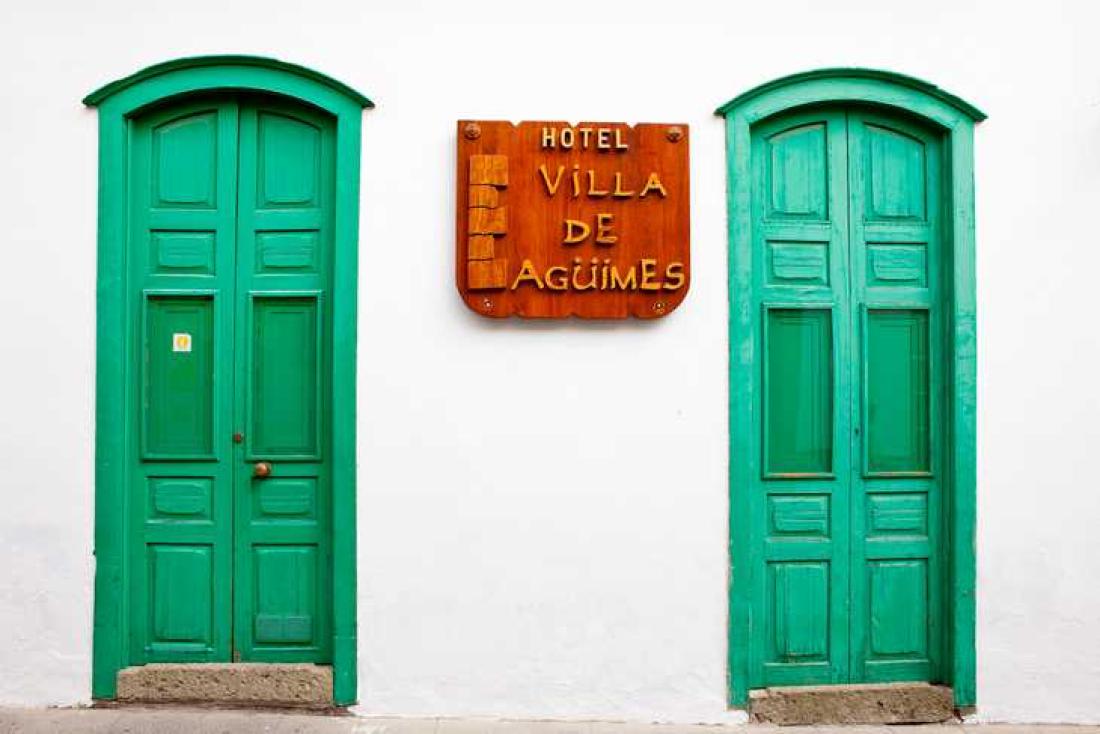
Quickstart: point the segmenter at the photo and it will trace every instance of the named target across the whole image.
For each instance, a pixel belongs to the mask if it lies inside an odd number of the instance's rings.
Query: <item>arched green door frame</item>
[[[925,81],[895,73],[868,69],[837,68],[817,70],[784,77],[756,87],[730,100],[715,112],[726,119],[730,313],[729,323],[730,517],[729,699],[732,706],[744,706],[748,703],[749,645],[752,629],[749,585],[738,581],[750,555],[747,487],[750,480],[747,463],[738,459],[751,449],[751,410],[756,364],[752,334],[751,167],[751,129],[756,123],[794,108],[817,104],[867,104],[890,108],[926,121],[944,134],[946,157],[947,221],[944,234],[950,245],[953,279],[950,283],[949,308],[950,361],[948,510],[949,537],[948,682],[953,688],[957,707],[975,705],[975,516],[976,494],[975,420],[976,409],[975,262],[973,143],[974,124],[986,118],[979,109]]]
[[[279,95],[312,105],[331,115],[336,122],[335,267],[333,289],[333,471],[332,478],[333,516],[333,663],[335,704],[345,705],[356,701],[356,418],[356,312],[360,141],[362,109],[374,106],[369,99],[349,87],[313,70],[268,58],[245,56],[209,56],[174,60],[152,66],[93,91],[82,102],[99,110],[99,179],[96,361],[95,586],[92,697],[106,700],[116,696],[116,673],[127,664],[127,570],[124,550],[126,505],[124,461],[128,431],[125,418],[127,368],[124,357],[125,312],[124,303],[128,192],[126,142],[134,115],[151,105],[170,98],[213,91],[254,91]]]

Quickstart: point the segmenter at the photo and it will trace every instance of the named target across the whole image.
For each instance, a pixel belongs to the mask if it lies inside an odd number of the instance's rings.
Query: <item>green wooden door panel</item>
[[[156,274],[180,274],[213,275],[215,271],[215,238],[213,232],[191,231],[156,231],[151,233],[150,242],[151,247],[150,258],[151,267]]]
[[[237,410],[245,437],[236,483],[247,490],[237,496],[236,577],[237,587],[234,638],[242,660],[327,662],[332,660],[332,503],[331,407],[332,323],[328,303],[333,281],[333,202],[335,198],[335,131],[330,118],[306,108],[259,97],[242,105],[240,132],[240,186],[238,219],[237,312],[239,328],[236,349],[238,392]],[[269,479],[254,478],[252,468],[257,461],[271,462],[274,471]]]
[[[768,285],[806,285],[829,286],[829,249],[826,242],[820,241],[775,240],[768,243],[766,272]]]
[[[768,196],[767,217],[771,219],[803,219],[826,221],[829,213],[828,144],[827,122],[812,121],[784,129],[768,137],[765,143],[767,159],[765,165]]]
[[[214,304],[212,296],[153,296],[145,300],[144,382],[143,417],[145,441],[143,454],[146,459],[212,459],[214,446],[215,365],[214,360]]]
[[[316,646],[319,638],[316,628],[318,586],[317,571],[319,564],[317,547],[313,545],[257,545],[253,546],[254,591],[254,642],[257,646],[272,645]]]
[[[213,645],[213,591],[214,575],[212,546],[196,544],[151,544],[149,550],[150,612],[152,632],[150,644],[156,652],[171,654],[174,648],[181,652],[185,647],[205,651]]]
[[[129,345],[133,374],[140,375],[134,401],[139,448],[132,463],[130,553],[135,573],[130,595],[131,662],[256,660],[331,662],[331,477],[327,457],[331,328],[323,301],[331,286],[335,130],[329,117],[297,105],[259,96],[225,95],[156,109],[137,118],[131,145],[131,238],[135,245],[127,293],[135,325]],[[276,463],[271,479],[254,478],[253,467],[260,459]]]
[[[767,363],[763,382],[764,398],[764,473],[769,476],[794,475],[831,475],[833,456],[833,361],[832,312],[825,309],[774,309],[768,309],[764,327],[764,353]]]
[[[837,450],[850,418],[836,409],[847,404],[848,373],[837,370],[839,353],[845,350],[850,331],[846,321],[847,294],[838,287],[846,260],[847,194],[844,115],[826,110],[811,110],[759,125],[752,143],[754,180],[761,184],[753,189],[753,313],[758,313],[754,337],[759,355],[753,451],[759,460],[750,485],[751,536],[755,554],[748,572],[753,591],[751,599],[754,634],[749,651],[754,685],[784,685],[802,682],[829,683],[846,678],[848,662],[842,643],[847,596],[835,593],[835,586],[847,584],[847,565],[838,561],[847,555],[848,539],[843,532],[848,485],[836,479],[849,473],[849,454]]]
[[[152,110],[135,120],[130,141],[130,239],[132,245],[125,293],[130,330],[126,344],[131,382],[131,450],[128,465],[129,518],[127,540],[133,577],[129,589],[130,657],[133,663],[226,660],[231,655],[232,479],[225,442],[219,440],[229,428],[232,393],[232,333],[231,312],[235,239],[237,107],[227,100],[207,99]]]
[[[862,128],[865,187],[863,191],[865,221],[881,222],[905,220],[924,221],[927,209],[926,162],[924,142],[908,135],[892,126],[878,125],[864,121],[856,124]]]
[[[180,116],[155,126],[152,130],[152,149],[153,165],[152,172],[153,204],[158,207],[217,209],[219,131],[217,111],[201,110],[192,114]],[[222,139],[221,145],[231,144],[230,140]]]
[[[286,207],[316,207],[321,204],[322,172],[321,160],[322,129],[310,121],[269,109],[257,111],[256,119],[258,148],[257,155],[257,207],[268,210]]]
[[[904,118],[856,108],[848,112],[852,272],[850,286],[858,313],[859,350],[851,356],[861,393],[854,405],[861,428],[859,440],[853,442],[852,515],[850,654],[854,681],[942,680],[940,668],[943,646],[943,567],[946,559],[942,537],[942,472],[945,429],[942,404],[944,373],[943,320],[942,137]]]
[[[921,474],[930,472],[931,434],[930,415],[929,312],[924,310],[895,310],[874,309],[867,311],[865,351],[867,474],[874,475],[906,473]]]
[[[213,484],[210,478],[161,477],[149,480],[149,492],[148,518],[150,522],[184,519],[194,522],[210,522],[213,518]]]
[[[869,587],[869,605],[872,611],[868,650],[869,662],[907,657],[925,658],[928,652],[927,618],[930,613],[927,590],[927,563],[923,560],[878,560],[868,563]]]
[[[941,148],[937,136],[908,122],[858,108],[821,106],[773,117],[751,128],[752,298],[749,308],[757,351],[753,440],[761,468],[749,480],[749,558],[743,573],[750,578],[748,686],[935,679],[941,638],[940,556],[933,552],[941,518],[933,469],[939,447],[937,392],[938,286]]]
[[[266,297],[254,297],[252,304],[253,330],[250,357],[248,400],[250,458],[314,460],[319,459],[322,385],[320,370],[322,324],[318,297]]]
[[[765,634],[771,644],[765,664],[783,663],[799,665],[826,663],[828,656],[828,635],[829,564],[825,562],[771,562],[768,568],[770,597],[766,623],[772,625],[771,634]]]

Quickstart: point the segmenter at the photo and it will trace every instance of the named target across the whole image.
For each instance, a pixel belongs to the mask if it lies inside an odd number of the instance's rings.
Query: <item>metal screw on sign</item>
[[[475,140],[479,138],[481,134],[481,128],[476,122],[470,122],[465,125],[464,132],[465,137],[470,140]]]
[[[653,304],[653,309],[657,311],[663,311],[665,308],[665,302],[659,301]]]
[[[493,302],[488,298],[483,299],[483,307],[487,310],[492,310],[493,306]]]
[[[669,141],[673,143],[677,143],[683,138],[684,132],[682,128],[678,126],[670,126],[666,132],[666,136]]]

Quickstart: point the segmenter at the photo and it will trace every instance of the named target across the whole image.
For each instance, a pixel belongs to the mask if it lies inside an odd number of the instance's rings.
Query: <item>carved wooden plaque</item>
[[[563,318],[573,316],[590,319],[657,318],[672,312],[685,297],[690,283],[688,126],[683,124],[646,124],[537,122],[458,121],[456,278],[459,291],[470,309],[488,317]]]

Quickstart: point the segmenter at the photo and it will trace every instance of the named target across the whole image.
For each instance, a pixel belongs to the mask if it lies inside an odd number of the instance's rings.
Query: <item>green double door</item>
[[[750,555],[733,582],[751,586],[750,687],[938,679],[944,638],[942,580],[946,555],[942,502],[944,399],[942,308],[938,295],[942,280],[942,146],[938,136],[907,121],[859,108],[804,109],[757,125],[752,132],[753,290],[753,430],[748,459],[753,465],[751,485],[733,490],[749,492]]]
[[[326,300],[331,289],[334,176],[333,121],[312,109],[265,97],[221,96],[177,103],[145,113],[130,124],[126,345],[128,380],[127,552],[129,655],[131,664],[167,661],[330,661],[331,655],[330,363],[332,330]]]

